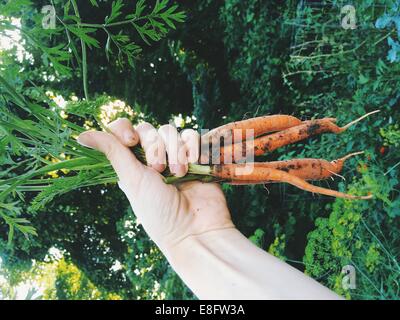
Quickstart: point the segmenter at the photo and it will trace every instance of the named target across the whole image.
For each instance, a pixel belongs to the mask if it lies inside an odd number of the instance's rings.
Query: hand
[[[134,129],[128,119],[120,119],[110,124],[109,128],[111,133],[92,131],[81,134],[77,139],[81,144],[101,151],[108,157],[119,178],[119,185],[127,196],[137,217],[142,223],[144,228],[166,256],[174,270],[200,299],[335,299],[339,297],[299,271],[254,245],[233,226],[222,190],[217,184],[196,182],[183,183],[176,186],[165,184],[160,172],[166,170],[166,158],[168,154],[168,167],[177,176],[184,176],[188,169],[188,163],[198,160],[199,136],[194,130],[184,131],[180,137],[175,128],[169,125],[163,126],[157,131],[148,123],[141,124]],[[149,167],[145,166],[137,160],[129,148],[139,143],[143,147]]]
[[[165,184],[161,174],[166,168],[166,155],[168,155],[168,164],[171,172],[178,177],[184,176],[188,170],[188,163],[197,163],[199,150],[199,134],[193,130],[184,130],[180,136],[175,127],[166,124],[157,130],[149,123],[143,123],[134,128],[128,119],[118,119],[109,125],[110,133],[95,131],[89,131],[81,134],[78,138],[78,142],[85,146],[96,149],[104,153],[110,161],[119,178],[119,185],[126,195],[130,202],[134,212],[148,234],[162,250],[168,250],[188,237],[219,229],[234,228],[224,195],[219,185],[214,183],[188,182],[175,186]],[[140,143],[145,152],[148,166],[143,165],[134,155],[129,148],[134,146]]]

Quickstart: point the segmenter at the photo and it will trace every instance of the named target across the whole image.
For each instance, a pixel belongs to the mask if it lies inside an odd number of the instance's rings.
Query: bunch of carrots
[[[202,140],[212,144],[217,143],[222,139],[237,142],[219,147],[220,164],[214,165],[189,165],[189,173],[196,179],[207,181],[218,181],[227,182],[234,185],[262,184],[273,183],[288,183],[306,191],[335,197],[351,199],[370,199],[373,195],[359,196],[351,195],[313,185],[306,181],[327,179],[340,175],[346,160],[363,152],[352,153],[340,159],[332,161],[321,159],[296,159],[284,161],[241,163],[224,163],[224,157],[243,153],[243,158],[247,152],[254,151],[254,156],[259,156],[285,146],[319,134],[328,133],[340,134],[361,120],[379,111],[379,110],[367,114],[356,120],[342,127],[335,125],[336,119],[330,118],[302,121],[295,117],[287,115],[278,115],[264,116],[226,124],[213,130],[202,136]],[[237,143],[238,137],[234,137],[235,131],[254,129],[254,139],[248,145],[241,134],[239,139],[241,143]],[[253,166],[251,173],[241,174],[239,169],[243,169],[249,165]],[[211,179],[202,179],[202,175]],[[236,162],[244,159],[235,159]]]

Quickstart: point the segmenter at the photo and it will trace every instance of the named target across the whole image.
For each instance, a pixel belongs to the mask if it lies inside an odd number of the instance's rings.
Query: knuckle
[[[177,149],[180,144],[180,138],[178,134],[177,129],[173,126],[169,124],[167,124],[160,127],[158,132],[163,142],[168,153],[171,153],[175,151],[173,150],[177,150]]]
[[[182,138],[195,138],[200,137],[199,133],[193,129],[187,129],[183,130],[181,134]]]
[[[131,124],[131,122],[128,118],[124,117],[121,117],[116,120],[122,123]]]
[[[200,136],[198,132],[191,129],[187,129],[191,131],[186,131],[182,132],[181,138],[184,142],[186,145],[188,149],[197,148],[200,142]]]
[[[156,144],[151,144],[146,150],[146,157],[148,164],[153,165],[165,165],[166,163],[166,159],[165,150],[163,146],[164,145]]]
[[[108,128],[111,132],[112,133],[118,136],[122,134],[123,130],[124,130],[130,125],[131,126],[130,122],[128,119],[120,118],[112,122],[107,126]],[[129,121],[129,124],[128,123]]]
[[[138,124],[135,129],[136,129],[136,131],[140,132],[144,131],[148,131],[154,129],[154,128],[150,123],[146,122],[141,122],[143,123]]]
[[[167,135],[168,136],[172,134],[177,134],[177,131],[175,127],[170,124],[164,124],[166,125],[162,125],[159,129],[158,132],[163,136]]]
[[[160,136],[159,135],[155,129],[154,128],[145,132],[143,135],[144,142],[147,144],[153,145],[155,144],[158,146],[161,142]]]
[[[139,138],[144,148],[147,144],[151,144],[157,141],[159,138],[157,131],[151,124],[147,123],[140,123],[135,129],[136,132],[139,136]]]
[[[128,119],[124,118],[117,118],[117,119],[111,122],[108,126],[109,128],[113,128],[118,127],[125,122],[125,120],[129,121]]]

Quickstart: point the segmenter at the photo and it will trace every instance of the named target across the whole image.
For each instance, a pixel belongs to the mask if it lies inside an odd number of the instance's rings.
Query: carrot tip
[[[361,199],[368,200],[368,199],[372,199],[373,197],[373,195],[371,194],[367,196],[363,196],[359,198]]]
[[[363,151],[359,151],[361,152],[357,152],[349,154],[340,159],[342,161],[344,161],[354,156],[360,155],[366,153]]]
[[[359,118],[349,123],[340,129],[343,131],[347,130],[350,127],[354,125],[364,119],[368,117],[373,114],[380,112],[382,110],[377,110],[370,112]]]

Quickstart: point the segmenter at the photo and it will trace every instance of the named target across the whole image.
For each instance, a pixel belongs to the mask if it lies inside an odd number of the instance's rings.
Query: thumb
[[[123,145],[116,137],[109,133],[98,131],[88,131],[79,135],[77,139],[78,143],[86,147],[94,149],[104,153],[111,163],[121,182],[130,184],[136,181],[138,184],[141,176],[142,176],[143,166],[136,158],[129,148]]]

